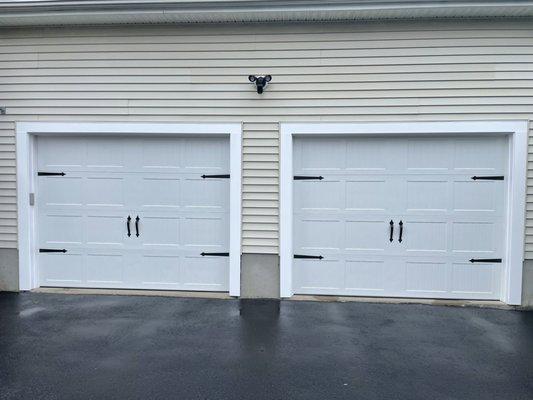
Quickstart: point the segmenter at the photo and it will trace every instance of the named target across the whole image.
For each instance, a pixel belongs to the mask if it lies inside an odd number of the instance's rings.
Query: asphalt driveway
[[[533,398],[533,312],[435,306],[351,303],[281,302],[279,315],[274,311],[276,303],[247,303],[241,315],[238,301],[155,297],[68,295],[33,293],[14,294],[0,293],[0,399],[306,399],[425,399],[481,399],[516,400]]]

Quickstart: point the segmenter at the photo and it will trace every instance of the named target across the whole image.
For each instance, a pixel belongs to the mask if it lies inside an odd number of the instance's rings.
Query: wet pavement
[[[332,399],[462,399],[507,399],[512,400],[533,399],[533,312],[404,304],[383,304],[282,301],[250,301],[133,296],[72,295],[35,293],[0,293],[0,399]]]

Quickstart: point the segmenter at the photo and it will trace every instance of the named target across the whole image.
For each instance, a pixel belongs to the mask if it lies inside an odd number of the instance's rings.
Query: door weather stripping
[[[322,260],[324,257],[321,255],[317,256],[313,255],[306,255],[294,254],[294,258],[297,259],[318,259]]]
[[[500,258],[488,259],[475,259],[473,258],[469,260],[472,263],[480,262],[483,263],[501,263],[502,261],[502,259]]]
[[[205,175],[205,174],[201,176],[203,179],[210,178],[226,178],[226,179],[230,178],[230,174],[212,175]]]
[[[474,176],[470,178],[473,180],[504,180],[504,176]]]
[[[37,175],[40,176],[64,176],[67,175],[63,172],[38,172]]]
[[[229,255],[229,253],[219,252],[212,252],[214,253],[207,252],[203,252],[202,251],[201,256],[213,256],[228,257]]]
[[[39,253],[65,253],[68,251],[65,249],[53,249],[41,248],[40,250],[39,248]]]
[[[294,176],[294,180],[322,180],[325,178],[322,176]]]

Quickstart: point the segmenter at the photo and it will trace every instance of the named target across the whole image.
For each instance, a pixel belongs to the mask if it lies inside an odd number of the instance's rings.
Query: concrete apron
[[[353,302],[387,304],[421,304],[439,306],[466,307],[491,308],[495,309],[514,310],[524,309],[524,307],[511,306],[498,301],[449,300],[443,300],[411,298],[394,298],[360,297],[320,296],[296,295],[283,301],[333,302]],[[235,299],[226,293],[218,292],[196,292],[174,291],[142,290],[110,289],[72,288],[39,288],[31,291],[37,293],[44,293],[74,295],[106,295],[129,296],[173,297],[180,298],[197,298],[218,299],[222,300]],[[279,300],[274,298],[268,299],[251,299],[241,298],[240,301],[247,302]]]

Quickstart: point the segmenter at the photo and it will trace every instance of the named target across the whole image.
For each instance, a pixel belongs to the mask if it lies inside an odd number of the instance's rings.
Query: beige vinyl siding
[[[16,221],[14,131],[16,121],[177,121],[243,121],[243,252],[248,253],[278,253],[279,123],[289,121],[405,121],[497,119],[533,119],[533,24],[531,20],[498,21],[420,22],[384,22],[376,23],[196,26],[129,26],[94,28],[3,29],[0,33],[0,105],[8,106],[8,114],[0,117],[0,247],[16,247]],[[527,214],[526,256],[533,259],[533,139],[530,150]],[[258,95],[247,79],[248,74],[271,74],[274,79],[263,95]]]

